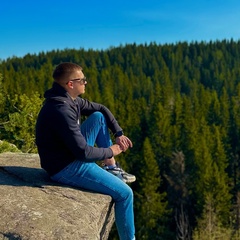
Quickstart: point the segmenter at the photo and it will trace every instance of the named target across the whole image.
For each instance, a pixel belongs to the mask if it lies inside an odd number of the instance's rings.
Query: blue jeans
[[[133,206],[133,191],[129,186],[117,177],[98,166],[96,163],[79,161],[80,160],[76,160],[58,173],[50,178],[55,181],[76,187],[78,187],[100,193],[110,195],[115,203],[115,220],[119,236],[121,240],[133,240],[135,232]],[[110,147],[112,144],[104,116],[99,112],[95,112],[86,119],[81,126],[81,132],[85,137],[88,144],[92,146],[96,143],[98,147]]]

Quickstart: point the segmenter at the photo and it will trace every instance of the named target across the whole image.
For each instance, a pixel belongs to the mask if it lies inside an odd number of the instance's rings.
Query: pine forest
[[[153,42],[148,44],[128,44],[103,50],[65,49],[26,55],[22,58],[14,57],[0,61],[0,140],[16,145],[21,152],[37,153],[35,142],[35,124],[38,113],[44,101],[43,93],[53,85],[52,72],[55,66],[62,62],[74,62],[83,67],[83,72],[87,78],[86,93],[80,97],[106,105],[116,117],[125,134],[132,140],[134,146],[117,158],[123,168],[137,177],[137,181],[131,184],[134,194],[136,239],[163,240],[215,240],[240,239],[240,77],[240,41],[224,40],[218,41],[166,44],[160,45]],[[115,227],[112,228],[110,239],[118,239]],[[2,143],[0,151],[5,151]]]

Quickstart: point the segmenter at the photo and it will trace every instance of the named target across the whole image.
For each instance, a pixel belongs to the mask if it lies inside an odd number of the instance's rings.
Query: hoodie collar
[[[47,90],[44,95],[45,98],[48,99],[60,99],[64,100],[65,99],[66,101],[66,98],[71,100],[71,102],[75,102],[74,101],[66,90],[59,84],[55,82],[54,82],[51,89]]]

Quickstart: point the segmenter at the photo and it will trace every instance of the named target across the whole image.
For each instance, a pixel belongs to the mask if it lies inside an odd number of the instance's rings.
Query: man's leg
[[[96,143],[98,147],[105,147],[103,148],[109,147],[112,145],[112,141],[107,127],[105,119],[102,113],[98,112],[96,112],[91,115],[82,123],[81,128],[81,132],[85,137],[87,142],[90,146],[94,146],[95,142]],[[113,165],[117,164],[113,156],[112,158],[104,160],[105,165]]]
[[[112,143],[109,132],[106,122],[105,118],[102,113],[98,112],[96,112],[91,115],[82,123],[81,127],[81,131],[87,142],[90,146],[94,146],[95,142],[96,143],[98,147],[102,147],[106,148],[111,146],[113,144]],[[111,157],[113,158],[103,160],[105,165],[104,169],[113,174],[122,180],[126,182],[133,182],[137,179],[136,178],[135,176],[124,171],[116,162],[114,157]]]
[[[131,188],[126,184],[118,178],[104,170],[95,163],[84,162],[77,160],[70,164],[64,169],[52,177],[52,180],[65,184],[85,189],[104,194],[109,195],[113,198],[115,205],[115,219],[120,239],[123,240],[130,240],[134,239],[135,229],[134,224],[133,201],[133,193]]]
[[[102,113],[98,112],[96,112],[92,114],[81,124],[81,132],[85,138],[88,144],[88,145],[92,146],[96,143],[98,147],[105,147],[103,148],[109,147],[112,145],[112,141],[109,133],[105,118]]]

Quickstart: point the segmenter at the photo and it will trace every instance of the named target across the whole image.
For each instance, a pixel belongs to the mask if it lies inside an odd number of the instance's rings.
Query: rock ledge
[[[10,153],[2,153],[0,156],[0,191],[1,195],[0,200],[0,239],[31,240],[72,240],[83,239],[90,240],[107,239],[114,221],[113,206],[112,200],[110,196],[88,192],[83,190],[73,188],[55,183],[50,180],[44,170],[40,168],[38,154]]]

